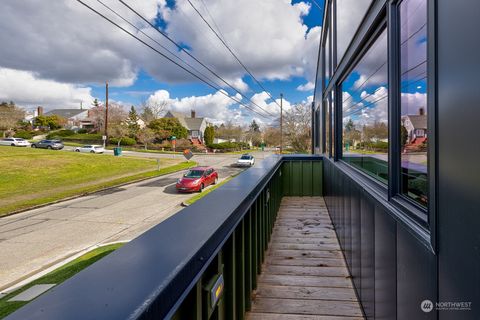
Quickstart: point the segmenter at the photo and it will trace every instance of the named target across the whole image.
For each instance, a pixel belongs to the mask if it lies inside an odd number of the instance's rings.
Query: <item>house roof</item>
[[[408,118],[412,124],[412,126],[416,129],[427,129],[427,116],[425,115],[407,115]]]
[[[170,118],[177,118],[182,126],[183,126],[189,130],[200,130],[203,122],[205,121],[205,118],[194,118],[186,117],[185,114],[178,112],[172,111],[168,111],[165,117]]]
[[[54,109],[43,114],[46,115],[56,115],[60,117],[68,119],[69,118],[74,117],[82,113],[88,111],[85,109]]]
[[[189,130],[200,130],[203,122],[204,120],[204,118],[184,118],[185,121]]]

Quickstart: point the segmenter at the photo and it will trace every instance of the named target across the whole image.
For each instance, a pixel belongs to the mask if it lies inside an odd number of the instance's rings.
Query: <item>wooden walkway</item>
[[[251,311],[247,313],[246,320],[284,320],[349,319],[364,319],[360,306],[355,295],[351,280],[346,266],[330,219],[324,201],[322,197],[285,197],[282,201],[266,257],[254,296]]]

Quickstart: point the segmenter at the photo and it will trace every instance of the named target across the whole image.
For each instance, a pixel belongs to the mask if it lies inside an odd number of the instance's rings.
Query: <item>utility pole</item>
[[[104,138],[108,137],[108,81],[106,81],[106,100],[105,107],[106,105],[105,118],[105,127]],[[106,144],[106,139],[103,139],[103,145],[105,148]]]
[[[284,153],[283,152],[283,93],[280,93],[280,154]]]

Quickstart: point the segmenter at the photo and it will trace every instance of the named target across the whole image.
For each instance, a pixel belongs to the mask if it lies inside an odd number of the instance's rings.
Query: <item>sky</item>
[[[170,109],[186,113],[195,108],[198,117],[206,117],[213,122],[233,121],[239,123],[247,123],[254,119],[266,125],[278,116],[279,108],[270,96],[278,101],[280,93],[284,94],[284,106],[288,110],[293,104],[312,101],[323,9],[323,0],[292,0],[190,0],[236,55],[262,85],[258,85],[227,50],[187,0],[123,0],[149,22],[143,20],[117,0],[82,0],[87,4],[130,31],[160,51],[168,55],[159,45],[163,46],[200,71],[203,77],[216,78],[150,26],[154,25],[234,87],[235,91],[217,78],[215,88],[211,88],[106,21],[75,0],[42,1],[38,0],[3,0],[0,15],[0,100],[11,100],[28,109],[41,105],[47,110],[59,108],[88,108],[94,99],[105,100],[105,81],[109,82],[109,99],[126,106],[165,101]],[[253,113],[227,96],[249,104],[249,99],[269,113],[252,107],[264,116]],[[121,19],[118,15],[127,20],[131,25]]]

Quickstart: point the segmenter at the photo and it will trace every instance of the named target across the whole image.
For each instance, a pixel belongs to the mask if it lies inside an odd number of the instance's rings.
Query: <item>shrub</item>
[[[224,151],[228,150],[232,150],[249,149],[250,145],[249,147],[248,143],[240,142],[239,143],[235,142],[224,142],[220,143],[214,144],[209,144],[208,147],[212,149],[215,149]]]
[[[76,131],[78,132],[76,133],[80,134],[84,134],[88,133],[88,130],[83,128]]]
[[[136,144],[136,140],[132,138],[126,137],[122,137],[120,141],[120,145],[125,146],[131,146]],[[118,145],[119,138],[117,138],[113,137],[109,139],[109,143],[112,144]]]
[[[33,138],[34,134],[32,132],[23,130],[19,130],[21,131],[17,131],[14,135],[14,137],[18,138],[22,138],[28,140]]]
[[[75,135],[75,132],[71,130],[58,130],[60,131],[53,132],[47,135],[47,139],[50,139],[56,137],[66,137]]]

